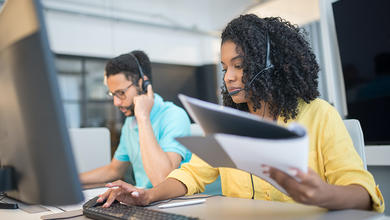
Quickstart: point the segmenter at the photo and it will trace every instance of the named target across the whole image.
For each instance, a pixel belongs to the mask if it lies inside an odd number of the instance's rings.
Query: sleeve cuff
[[[114,158],[120,161],[127,162],[129,161],[129,158],[127,156],[123,155],[114,155]]]
[[[170,148],[163,148],[163,151],[166,152],[171,152],[179,154],[182,158],[184,161],[186,158],[186,156],[184,151],[178,148],[172,147],[168,147]]]
[[[383,213],[385,208],[384,198],[383,197],[379,189],[379,186],[372,187],[372,185],[367,183],[363,181],[352,181],[354,182],[349,182],[341,185],[350,185],[354,184],[359,185],[365,188],[369,194],[371,198],[372,204],[372,210],[378,212]]]
[[[375,192],[377,196],[378,200],[377,202],[374,202],[373,196],[370,192],[371,199],[372,197],[373,202],[372,206],[374,211],[376,211],[382,213],[384,212],[385,206],[384,199],[379,189],[379,185],[378,184],[375,188]]]

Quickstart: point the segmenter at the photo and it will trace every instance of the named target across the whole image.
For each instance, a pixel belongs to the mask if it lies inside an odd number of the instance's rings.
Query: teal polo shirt
[[[170,102],[164,102],[163,100],[156,92],[154,95],[154,104],[150,113],[150,118],[154,134],[158,143],[164,152],[174,152],[178,154],[182,157],[182,161],[180,165],[189,161],[192,155],[189,150],[175,140],[175,137],[190,136],[190,121],[188,116],[184,110]],[[127,161],[132,163],[134,175],[137,187],[149,188],[153,187],[144,169],[140,149],[138,127],[135,116],[131,116],[126,118],[125,122],[122,128],[119,146],[114,154],[114,158],[120,161]]]

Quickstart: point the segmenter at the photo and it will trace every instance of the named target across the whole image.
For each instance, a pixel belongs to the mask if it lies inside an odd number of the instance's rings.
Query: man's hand
[[[148,85],[146,94],[142,94],[134,97],[133,102],[135,106],[134,109],[134,113],[137,120],[142,120],[149,119],[151,109],[152,109],[154,102],[154,93],[151,85]]]
[[[289,175],[275,168],[269,166],[263,165],[262,168],[264,174],[269,176],[276,181],[279,185],[283,187],[294,200],[301,203],[311,205],[315,205],[325,207],[330,200],[329,196],[331,196],[332,187],[327,183],[320,178],[319,175],[309,168],[308,173],[305,173],[297,169],[291,168],[289,171]],[[299,181],[291,176],[297,177],[300,181]]]
[[[150,202],[150,199],[146,190],[137,188],[132,185],[127,183],[120,180],[119,180],[112,183],[109,183],[105,186],[111,188],[104,193],[99,196],[100,198],[96,201],[99,202],[103,202],[105,199],[106,201],[103,206],[103,207],[107,208],[108,207],[116,200],[120,202],[129,205],[147,206]]]

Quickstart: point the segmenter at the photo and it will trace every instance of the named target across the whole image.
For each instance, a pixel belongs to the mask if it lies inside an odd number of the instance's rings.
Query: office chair
[[[109,164],[111,160],[110,135],[110,131],[106,128],[101,127],[99,128],[70,128],[69,131],[70,140],[72,144],[72,148],[79,173],[87,171]]]
[[[203,131],[199,125],[195,123],[193,123],[190,125],[191,135],[192,136],[204,136],[204,132]]]
[[[345,119],[347,120],[343,120],[346,127],[350,135],[353,142],[355,148],[357,152],[360,156],[363,162],[364,166],[364,167],[367,171],[367,166],[365,152],[365,147],[364,138],[363,134],[362,129],[358,120],[354,119]]]

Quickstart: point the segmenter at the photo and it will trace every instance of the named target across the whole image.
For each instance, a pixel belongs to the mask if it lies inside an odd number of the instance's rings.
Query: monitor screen
[[[184,65],[172,64],[152,63],[152,69],[153,89],[156,92],[164,98],[164,100],[171,101],[175,104],[184,108],[178,97],[179,93],[213,103],[217,103],[217,86],[216,65],[212,64],[197,66]]]
[[[2,189],[11,197],[27,203],[49,205],[61,205],[74,204],[84,200],[71,148],[58,87],[57,76],[54,68],[52,55],[48,44],[41,6],[39,0],[27,0],[21,1],[9,0],[4,3],[0,12],[0,159],[1,168],[8,166],[14,168],[14,189]]]
[[[347,97],[348,118],[358,119],[362,127],[366,144],[376,145],[377,144],[390,144],[390,136],[387,128],[390,123],[390,30],[390,1],[384,0],[340,0],[332,4],[337,37]]]

